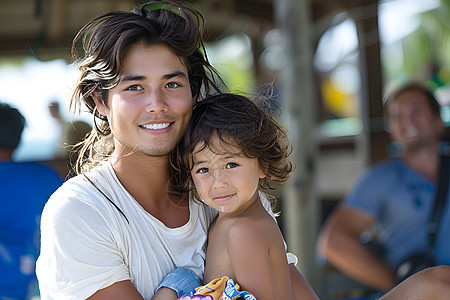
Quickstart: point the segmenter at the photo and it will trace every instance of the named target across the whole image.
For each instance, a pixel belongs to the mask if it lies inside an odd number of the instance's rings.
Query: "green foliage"
[[[418,16],[420,19],[420,26],[408,36],[401,41],[403,52],[403,63],[401,69],[397,70],[387,70],[387,75],[396,74],[410,79],[412,78],[423,81],[429,81],[430,85],[435,88],[449,83],[450,57],[450,18],[450,0],[443,0],[438,8],[423,13]],[[387,64],[386,68],[391,67]]]
[[[223,64],[215,66],[227,85],[230,92],[237,93],[243,92],[248,93],[246,92],[251,92],[253,88],[254,78],[253,74],[251,69],[245,69],[239,68],[239,66],[234,63],[227,64]]]

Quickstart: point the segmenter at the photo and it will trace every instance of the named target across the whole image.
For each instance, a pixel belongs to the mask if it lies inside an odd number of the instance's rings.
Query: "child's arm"
[[[175,300],[180,297],[187,294],[196,288],[202,285],[202,282],[195,273],[195,272],[189,269],[180,267],[165,276],[165,277],[158,287],[156,292],[152,300]]]
[[[289,299],[293,299],[293,294],[290,282],[289,273],[285,250],[282,238],[278,228],[274,222],[272,226],[261,226],[261,223],[250,219],[241,219],[233,224],[228,233],[227,248],[231,262],[234,274],[234,280],[240,285],[241,289],[252,293],[258,300]]]
[[[290,275],[291,285],[293,290],[294,298],[294,299],[299,300],[319,300],[318,296],[317,296],[312,288],[306,280],[301,274],[294,264],[289,264]]]

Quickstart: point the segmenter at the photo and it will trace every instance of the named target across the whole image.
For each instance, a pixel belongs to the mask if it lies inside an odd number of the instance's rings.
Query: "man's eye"
[[[180,86],[180,85],[174,82],[170,82],[166,84],[166,87],[169,88],[175,88],[179,86]]]
[[[209,170],[208,168],[201,168],[199,169],[198,169],[196,173],[203,174],[207,173]]]
[[[141,87],[137,85],[133,85],[129,87],[128,86],[127,90],[136,91],[142,90],[142,87]]]
[[[226,168],[229,169],[235,168],[240,165],[236,164],[238,163],[229,162],[231,163],[227,163]]]

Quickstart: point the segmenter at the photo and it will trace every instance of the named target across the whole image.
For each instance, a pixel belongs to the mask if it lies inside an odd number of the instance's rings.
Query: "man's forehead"
[[[164,44],[146,44],[142,42],[137,42],[130,46],[123,56],[122,63],[124,65],[142,65],[140,59],[147,63],[156,64],[164,62],[167,67],[175,67],[178,69],[187,69],[186,59],[177,55],[168,45]]]
[[[425,106],[429,107],[429,104],[427,99],[425,95],[424,94],[417,91],[408,91],[399,95],[394,99],[393,100],[390,106],[392,108],[393,107],[406,106]]]

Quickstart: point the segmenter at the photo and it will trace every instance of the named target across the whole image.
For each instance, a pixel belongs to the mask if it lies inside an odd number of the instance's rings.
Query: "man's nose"
[[[166,97],[163,92],[159,89],[154,89],[149,93],[148,98],[148,100],[146,105],[146,109],[145,109],[147,113],[154,113],[156,112],[167,111],[168,106]]]
[[[401,118],[401,123],[403,126],[407,126],[413,123],[415,119],[413,115],[409,114],[408,115],[404,115],[402,119]]]

